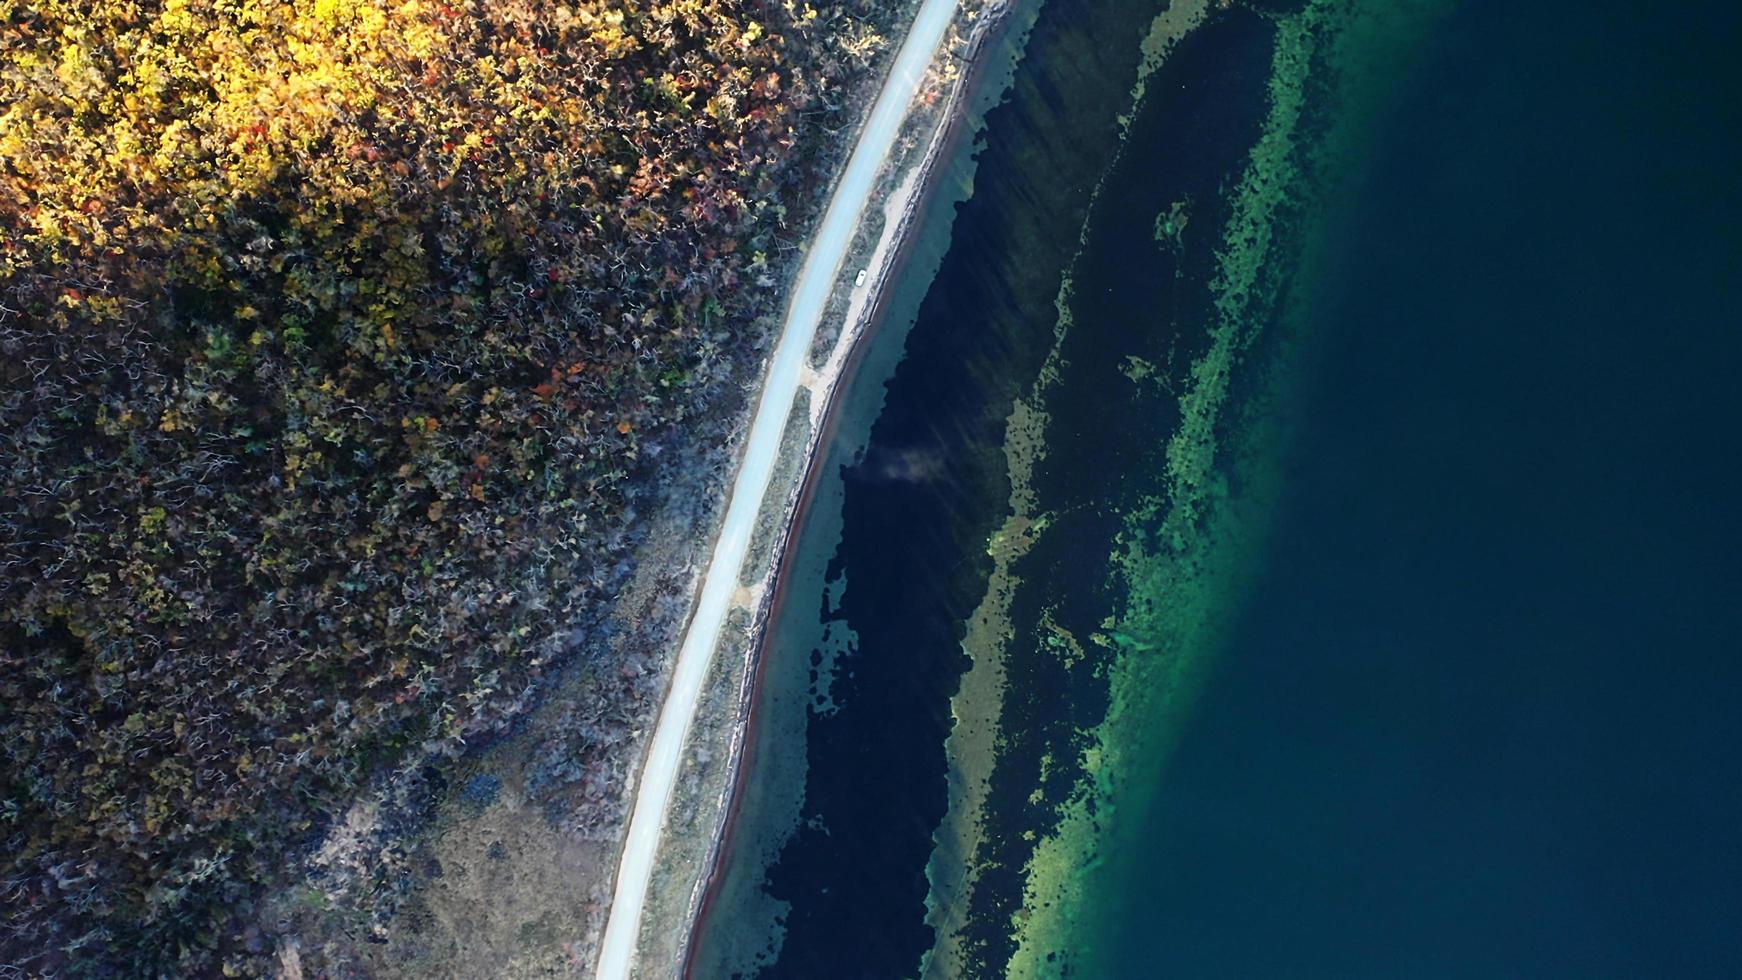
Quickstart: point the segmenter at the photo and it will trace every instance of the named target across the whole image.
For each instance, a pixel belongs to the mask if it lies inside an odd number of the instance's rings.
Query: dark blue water
[[[1123,977],[1742,976],[1742,328],[1742,179],[1742,21],[1734,4],[1459,4],[1396,88],[1321,240],[1286,479],[1262,574],[1240,603],[1239,627],[1164,769],[1121,921],[1104,924]]]
[[[1282,288],[1279,316],[1249,360],[1280,365],[1280,481],[1253,573],[1233,586],[1234,627],[1194,698],[1178,698],[1175,750],[1126,774],[1084,922],[1075,977],[1742,977],[1742,315],[1742,12],[1719,4],[1449,2],[1420,43],[1396,50],[1345,164],[1296,196],[1326,201],[1323,219],[1284,227],[1269,261]],[[1047,0],[1002,105],[986,114],[977,174],[908,332],[893,335],[892,373],[854,381],[883,389],[880,407],[842,428],[800,541],[808,573],[789,584],[768,668],[834,673],[829,710],[804,712],[803,736],[757,750],[808,764],[791,806],[751,807],[723,868],[741,891],[789,904],[755,969],[767,977],[907,977],[935,939],[925,921],[926,864],[946,801],[946,738],[967,620],[986,592],[988,535],[1009,511],[1003,423],[1053,340],[1055,296],[1068,268],[1077,287],[1036,490],[1053,527],[1017,565],[1002,728],[965,940],[969,975],[997,976],[1013,950],[1028,861],[1082,774],[1077,755],[1105,709],[1110,651],[1067,665],[1046,644],[1051,623],[1088,638],[1121,603],[1104,569],[1132,500],[1155,491],[1159,450],[1179,422],[1171,407],[1133,398],[1117,366],[1140,353],[1179,391],[1205,340],[1228,194],[1262,119],[1274,15],[1301,3],[1239,3],[1218,11],[1163,65],[1120,147],[1116,127],[1154,0]],[[764,925],[764,901],[715,911],[701,961],[744,921]],[[1188,200],[1192,223],[1172,251],[1153,242],[1155,214]],[[1337,63],[1324,54],[1307,116],[1331,126]],[[814,637],[851,636],[837,662],[809,653]]]

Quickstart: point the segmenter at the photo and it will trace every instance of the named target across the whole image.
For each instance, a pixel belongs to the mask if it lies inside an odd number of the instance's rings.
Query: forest
[[[442,752],[497,730],[535,697],[538,680],[572,654],[571,624],[605,598],[598,585],[631,516],[625,488],[683,463],[684,422],[738,408],[818,199],[889,12],[872,0],[817,6],[792,0],[0,0],[0,836],[0,961],[34,975],[253,975],[264,968],[231,928],[370,773],[415,752]]]

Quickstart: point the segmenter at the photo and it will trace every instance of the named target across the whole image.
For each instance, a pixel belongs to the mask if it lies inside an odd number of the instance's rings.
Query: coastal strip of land
[[[764,530],[772,526],[779,535],[766,550],[752,554],[743,572],[752,612],[741,635],[723,641],[720,656],[730,661],[737,675],[712,680],[716,701],[714,725],[731,729],[726,736],[698,729],[693,737],[684,779],[698,783],[696,805],[684,812],[676,802],[667,820],[688,819],[696,839],[679,843],[677,829],[669,826],[661,862],[687,889],[680,908],[673,894],[663,917],[650,909],[641,942],[643,962],[673,962],[680,976],[705,976],[722,965],[701,952],[717,911],[725,914],[726,883],[747,792],[748,767],[759,739],[782,736],[762,729],[770,633],[797,575],[800,534],[841,423],[849,386],[882,328],[900,329],[897,294],[914,288],[913,276],[931,277],[914,252],[931,221],[931,210],[948,200],[947,184],[963,175],[951,172],[964,140],[973,138],[976,101],[983,99],[981,75],[998,56],[999,34],[1016,29],[1013,4],[997,0],[979,5],[964,4],[956,26],[934,60],[932,76],[915,100],[899,147],[884,166],[877,211],[865,215],[846,268],[859,270],[857,288],[841,290],[822,327],[839,326],[839,334],[819,336],[811,354],[816,376],[802,407],[794,405],[794,418],[804,413],[810,425],[792,433],[783,452],[799,458],[786,471],[791,492],[780,502],[771,488],[763,516]],[[727,754],[723,766],[711,762],[722,746]]]
[[[697,601],[673,667],[672,679],[642,766],[595,971],[599,978],[629,977],[636,966],[637,942],[662,836],[685,751],[727,618],[733,609],[762,603],[741,586],[740,577],[764,500],[770,492],[791,408],[801,388],[811,389],[812,432],[836,382],[853,336],[844,331],[835,354],[817,371],[807,359],[846,258],[915,98],[938,54],[957,9],[956,0],[923,0],[843,171],[796,280],[780,338],[770,362],[745,449]],[[915,182],[904,182],[896,193],[914,198]],[[790,496],[793,487],[781,486],[778,492]]]

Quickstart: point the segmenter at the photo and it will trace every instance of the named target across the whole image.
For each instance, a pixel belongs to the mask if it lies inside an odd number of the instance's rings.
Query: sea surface
[[[973,88],[971,127],[933,198],[891,307],[849,383],[785,579],[769,639],[738,814],[691,964],[694,977],[1721,977],[1742,975],[1742,280],[1742,14],[1734,4],[1408,0],[1201,3],[1154,0],[1048,0],[1019,5]]]

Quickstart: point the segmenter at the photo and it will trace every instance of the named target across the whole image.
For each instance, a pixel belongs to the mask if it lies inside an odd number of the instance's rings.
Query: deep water
[[[1191,713],[1172,761],[1149,774],[1157,795],[1124,886],[1125,911],[1090,940],[1117,951],[1111,975],[1202,977],[1742,976],[1742,545],[1741,233],[1742,81],[1738,8],[1727,4],[1455,4],[1378,116],[1318,243],[1284,480],[1260,575],[1238,606],[1237,631]]]

